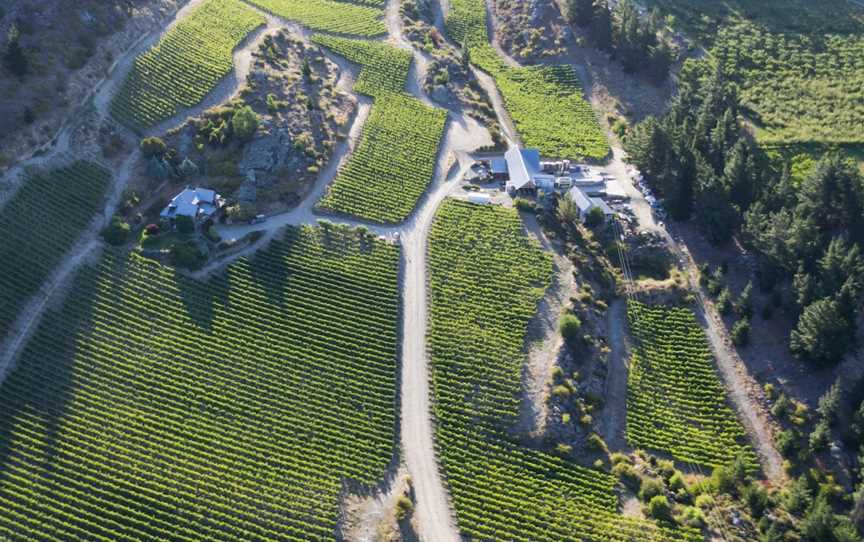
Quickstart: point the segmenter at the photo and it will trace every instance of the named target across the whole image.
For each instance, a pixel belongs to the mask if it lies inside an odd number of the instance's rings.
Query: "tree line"
[[[654,83],[663,82],[667,77],[675,56],[665,32],[667,26],[660,12],[655,8],[643,17],[633,0],[622,0],[616,3],[615,8],[610,8],[607,0],[567,0],[567,17],[569,22],[588,31],[594,46],[603,51],[611,53],[612,57],[620,61],[625,71],[629,73],[645,72]]]
[[[660,118],[650,117],[634,127],[624,143],[630,158],[662,198],[673,220],[695,220],[711,243],[723,244],[735,236],[758,256],[757,283],[763,291],[784,293],[788,306],[797,316],[797,324],[790,336],[790,347],[795,356],[822,366],[837,363],[853,345],[864,285],[864,183],[855,165],[834,152],[826,152],[810,175],[798,184],[791,178],[789,163],[777,168],[742,125],[737,87],[717,64],[687,61],[680,74],[679,92],[666,115]]]

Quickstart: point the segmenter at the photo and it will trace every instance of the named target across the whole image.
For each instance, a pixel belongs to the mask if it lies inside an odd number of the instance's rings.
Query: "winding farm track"
[[[289,212],[270,217],[266,223],[258,226],[222,226],[217,229],[223,237],[241,237],[252,231],[265,230],[264,239],[247,250],[217,262],[194,275],[201,278],[258,249],[286,226],[313,225],[325,218],[331,222],[352,226],[362,226],[375,233],[400,242],[402,246],[403,305],[401,383],[401,429],[402,451],[417,501],[415,514],[419,539],[426,542],[452,542],[460,540],[444,483],[441,477],[435,452],[426,345],[427,300],[426,285],[426,255],[428,235],[438,206],[461,185],[459,181],[470,164],[468,153],[490,142],[487,130],[462,112],[450,111],[446,133],[439,150],[438,163],[429,191],[409,218],[401,224],[390,226],[373,225],[349,218],[317,215],[314,206],[355,148],[372,105],[368,99],[361,97],[348,138],[341,144],[302,204]],[[115,210],[138,156],[137,152],[129,156],[115,175],[113,189],[102,216],[96,219],[19,317],[9,338],[0,351],[0,380],[7,373],[49,306],[56,301],[78,267],[96,255],[101,247],[99,231]],[[144,38],[116,62],[111,74],[92,91],[93,102],[100,118],[107,117],[112,96],[132,67],[136,56],[154,44],[163,34],[191,11],[202,0],[191,0],[165,28]],[[268,15],[266,29],[260,29],[234,52],[235,69],[205,101],[204,107],[233,96],[248,70],[248,55],[264,34],[280,27],[299,28],[284,20]],[[428,105],[435,106],[422,90],[427,60],[402,37],[398,0],[389,0],[387,8],[387,21],[390,41],[414,54],[407,91]],[[25,165],[42,165],[68,151],[68,129],[60,133],[52,150],[45,156],[22,163],[13,171],[22,171]],[[342,70],[339,87],[348,91],[353,83],[351,67],[337,58],[332,58]],[[176,126],[191,113],[186,111],[159,124],[159,130]],[[146,133],[159,133],[158,128]]]

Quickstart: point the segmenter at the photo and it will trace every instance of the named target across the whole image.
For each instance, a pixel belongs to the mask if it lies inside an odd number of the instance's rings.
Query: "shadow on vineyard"
[[[251,259],[240,260],[207,282],[196,282],[134,253],[107,252],[99,264],[81,270],[63,307],[47,315],[0,391],[0,504],[0,538],[114,540],[122,538],[194,540],[321,539],[334,537],[344,491],[374,491],[397,462],[398,276],[399,248],[352,229],[334,227],[326,236],[311,227],[289,230],[290,242],[277,241]]]

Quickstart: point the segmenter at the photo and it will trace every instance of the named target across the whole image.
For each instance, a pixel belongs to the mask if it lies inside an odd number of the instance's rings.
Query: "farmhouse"
[[[184,190],[177,194],[161,212],[160,217],[164,220],[172,220],[181,216],[189,217],[197,224],[215,217],[225,204],[225,200],[213,190],[202,188],[192,188],[187,186]]]

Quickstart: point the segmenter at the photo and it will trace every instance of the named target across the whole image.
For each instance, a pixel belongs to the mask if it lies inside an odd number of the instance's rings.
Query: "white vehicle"
[[[248,224],[253,225],[259,224],[265,222],[267,218],[266,215],[260,214],[250,220]]]
[[[491,197],[485,193],[475,192],[468,195],[468,201],[471,203],[481,205],[491,205]]]

